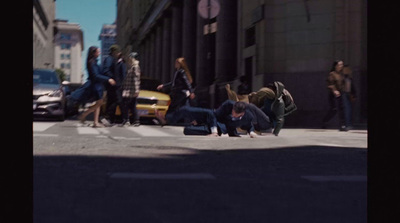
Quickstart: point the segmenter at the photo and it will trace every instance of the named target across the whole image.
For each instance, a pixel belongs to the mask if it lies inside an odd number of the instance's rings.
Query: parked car
[[[55,70],[49,69],[33,69],[33,118],[54,118],[61,121],[65,120],[65,106],[66,102],[64,89],[61,81],[58,75]]]
[[[171,102],[170,96],[164,93],[157,90],[157,86],[161,83],[158,80],[145,77],[141,77],[140,91],[137,100],[137,106],[136,106],[140,119],[147,119],[156,118],[154,110],[156,109],[162,114],[166,113]],[[119,106],[117,106],[116,113],[117,119],[121,119],[121,112]],[[103,112],[105,112],[105,109],[107,101],[103,106]]]

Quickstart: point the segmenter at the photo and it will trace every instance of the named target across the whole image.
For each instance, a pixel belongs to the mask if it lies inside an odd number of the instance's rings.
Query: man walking
[[[102,119],[103,124],[109,126],[114,124],[116,120],[115,114],[118,104],[121,108],[122,100],[122,90],[121,86],[127,69],[121,69],[124,67],[119,64],[124,62],[118,60],[122,59],[121,57],[121,51],[118,45],[115,44],[110,46],[109,51],[109,56],[104,59],[103,66],[103,74],[112,78],[116,81],[116,85],[112,86],[108,84],[106,85],[107,97],[107,101],[105,115],[105,119]]]

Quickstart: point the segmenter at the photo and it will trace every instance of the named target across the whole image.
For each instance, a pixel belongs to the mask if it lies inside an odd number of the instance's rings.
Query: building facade
[[[182,56],[186,58],[196,86],[197,106],[215,108],[228,97],[224,88],[228,82],[236,91],[238,84],[238,78],[243,75],[249,79],[253,92],[273,81],[281,81],[291,93],[299,110],[286,118],[286,125],[316,127],[320,126],[328,107],[328,91],[326,85],[326,79],[334,61],[339,58],[352,67],[354,80],[358,95],[354,108],[354,123],[366,123],[367,117],[367,33],[367,0],[348,1],[344,0],[283,0],[279,1],[265,0],[212,0],[212,9],[217,13],[216,17],[201,17],[199,4],[204,4],[208,0],[155,0],[151,1],[139,0],[118,0],[117,5],[117,43],[127,50],[139,51],[143,76],[159,79],[163,82],[170,81],[174,72],[174,59]]]
[[[101,63],[103,62],[104,58],[108,56],[109,54],[109,50],[110,46],[116,43],[116,35],[117,37],[116,30],[116,24],[114,23],[112,24],[105,24],[103,25],[99,36],[99,40],[101,41]]]
[[[54,29],[55,9],[56,5],[55,0],[33,0],[33,64],[33,68],[45,68],[54,69]]]
[[[84,48],[83,39],[83,33],[79,25],[75,23],[68,23],[68,20],[57,19],[55,22],[56,32],[54,37],[55,41],[55,51],[54,58],[55,68],[63,70],[66,76],[64,79],[73,83],[83,83],[83,71],[82,56],[82,52]]]

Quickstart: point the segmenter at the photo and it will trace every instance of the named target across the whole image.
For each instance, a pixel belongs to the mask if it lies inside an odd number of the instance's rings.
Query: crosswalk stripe
[[[99,134],[99,130],[98,132],[97,129],[90,127],[78,127],[77,130],[79,134],[89,134],[94,135]]]
[[[33,133],[34,138],[35,137],[39,136],[37,137],[57,137],[60,135],[56,134],[47,134],[37,133]]]
[[[151,127],[142,125],[138,127],[127,127],[127,129],[141,136],[147,136],[162,137],[166,137],[175,136],[168,133],[158,130],[154,127]]]
[[[57,123],[53,122],[33,122],[33,131],[36,132],[40,132],[44,131],[52,126],[53,126]]]

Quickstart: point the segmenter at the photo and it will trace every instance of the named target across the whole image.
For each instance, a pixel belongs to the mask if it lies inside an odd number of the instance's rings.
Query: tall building
[[[54,0],[33,0],[33,68],[45,68],[54,69],[54,34],[53,36],[54,29],[55,9],[56,5]]]
[[[116,37],[117,35],[116,30],[116,26],[115,22],[112,24],[104,24],[102,28],[99,37],[100,42],[101,40],[101,63],[103,62],[104,58],[108,56],[109,54],[109,47],[114,44],[116,43]]]
[[[332,0],[315,0],[311,1],[295,0],[272,1],[268,0],[150,0],[117,0],[117,42],[123,49],[128,48],[139,52],[142,75],[157,79],[163,82],[170,81],[174,72],[174,60],[178,57],[185,57],[194,79],[196,98],[198,106],[214,108],[219,106],[227,97],[225,86],[228,82],[236,91],[239,77],[245,75],[250,82],[252,90],[256,91],[267,84],[277,80],[283,82],[294,98],[298,110],[285,119],[286,126],[320,127],[324,116],[329,106],[326,79],[334,61],[340,59],[352,67],[354,82],[358,92],[357,101],[354,105],[354,123],[367,123],[367,62],[367,0],[342,1]],[[207,16],[207,2],[211,2],[212,16]]]
[[[68,20],[56,19],[55,24],[56,32],[54,37],[55,41],[55,48],[54,59],[55,67],[63,70],[66,75],[66,80],[75,83],[83,83],[83,71],[82,56],[82,52],[84,48],[83,36],[83,32],[78,24],[74,23],[68,23]]]

